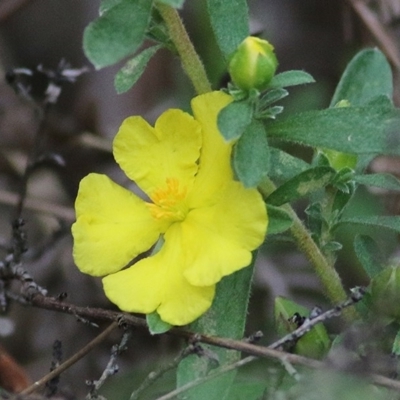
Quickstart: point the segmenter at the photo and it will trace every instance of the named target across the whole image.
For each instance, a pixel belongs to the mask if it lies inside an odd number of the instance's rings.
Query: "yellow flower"
[[[168,110],[159,117],[154,128],[139,116],[126,118],[113,142],[113,152],[116,160],[127,176],[135,182],[151,201],[145,201],[112,181],[104,175],[90,174],[81,181],[76,203],[77,220],[72,227],[74,239],[74,260],[81,271],[96,276],[104,276],[103,283],[106,296],[122,310],[147,314],[157,311],[163,321],[176,325],[184,325],[196,319],[210,307],[214,296],[216,283],[223,277],[249,265],[252,251],[262,243],[266,232],[267,220],[265,204],[256,189],[245,188],[241,183],[234,180],[230,162],[232,143],[225,142],[218,130],[216,123],[218,112],[231,101],[231,97],[221,92],[212,92],[192,99],[193,117],[183,111],[174,109]],[[165,242],[157,253],[141,260],[126,268],[136,256],[150,249],[161,236]]]

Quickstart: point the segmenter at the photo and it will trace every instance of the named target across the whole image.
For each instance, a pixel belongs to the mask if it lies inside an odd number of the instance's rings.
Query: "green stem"
[[[211,91],[211,85],[208,79],[203,65],[198,55],[195,50],[186,30],[178,13],[173,7],[161,3],[157,3],[157,8],[166,24],[171,38],[181,59],[182,67],[190,79],[195,89],[198,94],[206,93]]]
[[[339,276],[333,265],[328,261],[312,238],[310,233],[306,228],[293,209],[289,204],[287,204],[281,207],[291,216],[293,223],[291,229],[291,233],[295,240],[299,249],[307,256],[326,291],[326,295],[334,305],[346,300],[347,296]],[[276,188],[272,181],[266,179],[259,187],[260,191],[265,198],[269,196]],[[345,310],[344,315],[348,321],[353,321],[356,317],[356,313],[353,308]]]
[[[322,215],[327,221],[331,221],[332,213],[335,197],[337,192],[336,188],[329,186],[325,188],[325,200],[321,203],[322,209]],[[324,245],[328,243],[332,240],[331,223],[329,223],[329,227],[323,224],[321,235],[321,243]],[[334,265],[336,258],[335,252],[331,251],[325,251],[324,255],[330,265]]]

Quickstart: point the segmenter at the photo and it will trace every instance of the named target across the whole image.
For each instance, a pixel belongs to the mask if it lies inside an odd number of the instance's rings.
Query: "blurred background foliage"
[[[62,207],[57,213],[53,208],[38,212],[26,206],[23,213],[28,235],[29,249],[25,256],[25,267],[40,285],[45,286],[53,297],[64,291],[73,304],[112,308],[102,292],[100,281],[79,273],[72,260],[70,226],[73,221],[73,204],[80,179],[90,172],[105,172],[115,180],[126,183],[109,150],[111,141],[123,118],[139,113],[151,122],[167,107],[180,107],[186,109],[193,94],[191,85],[182,71],[178,60],[165,51],[158,52],[134,89],[125,94],[117,95],[113,86],[114,75],[122,64],[96,72],[85,58],[82,49],[82,36],[85,26],[97,17],[99,1],[90,0],[1,0],[0,5],[0,76],[14,68],[35,68],[39,65],[54,70],[63,58],[75,68],[87,66],[91,69],[74,84],[66,84],[58,102],[51,109],[42,126],[45,150],[62,156],[66,166],[46,164],[35,170],[28,184],[28,197]],[[351,57],[363,46],[378,46],[374,37],[351,6],[351,1],[289,0],[250,0],[249,4],[251,19],[251,32],[267,39],[274,44],[280,65],[278,72],[293,69],[305,70],[315,78],[316,84],[293,88],[285,102],[285,113],[327,107],[340,76]],[[51,363],[53,341],[61,340],[64,359],[72,355],[98,333],[97,329],[79,322],[72,316],[11,304],[8,312],[0,317],[0,341],[6,349],[25,369],[33,381],[47,373]],[[273,300],[277,295],[289,297],[307,307],[328,305],[321,292],[321,286],[303,256],[298,253],[293,244],[267,240],[258,260],[247,330],[249,334],[257,330],[263,330],[266,344],[276,337],[272,312]],[[0,84],[0,255],[5,256],[11,237],[11,220],[15,212],[15,203],[6,194],[17,193],[39,121],[30,103],[18,96],[3,78]],[[136,329],[128,349],[119,360],[120,374],[110,380],[104,394],[111,399],[126,399],[141,379],[156,365],[171,358],[178,352],[181,340],[168,336],[150,337],[146,331]],[[187,1],[182,13],[186,26],[197,49],[204,62],[214,89],[226,83],[226,75],[222,60],[214,41],[203,1]],[[111,346],[119,339],[116,332],[104,343],[61,376],[60,388],[67,398],[81,398],[88,391],[84,380],[98,378],[107,363]],[[357,233],[367,233],[377,240],[385,254],[395,258],[398,251],[397,236],[386,232],[342,228],[340,235],[345,248],[340,253],[338,267],[347,287],[368,283],[353,253],[351,239]],[[371,193],[365,189],[353,200],[352,209],[361,215],[371,215],[385,207],[389,213],[397,214],[400,209],[399,198],[388,192]],[[398,1],[376,0],[367,4],[400,48],[400,8]],[[280,378],[272,363],[259,361],[240,373],[243,379],[256,379],[261,367],[268,369],[271,380]],[[377,172],[387,171],[400,176],[400,161],[394,157],[375,160],[370,169]],[[174,376],[170,372],[147,395],[152,398],[174,384]],[[311,158],[309,152],[301,147],[290,149],[305,159]],[[398,71],[395,66],[395,104],[399,106]],[[316,372],[309,382],[320,382]],[[304,205],[300,201],[297,206],[301,216]]]

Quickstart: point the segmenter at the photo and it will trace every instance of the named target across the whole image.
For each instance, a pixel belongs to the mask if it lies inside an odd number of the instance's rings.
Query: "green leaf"
[[[117,92],[119,94],[123,93],[129,90],[137,81],[143,73],[149,61],[154,55],[162,46],[154,46],[148,48],[144,50],[133,58],[129,60],[121,70],[115,75],[114,85]]]
[[[276,116],[282,112],[284,108],[283,106],[274,106],[267,108],[267,109],[257,113],[256,118],[261,119],[276,119]]]
[[[299,70],[293,70],[291,71],[286,71],[278,74],[274,76],[268,86],[268,88],[279,88],[293,86],[315,82],[314,78],[309,74],[303,71]]]
[[[100,16],[110,9],[124,0],[101,0],[99,11]]]
[[[293,225],[293,221],[289,214],[284,210],[280,208],[271,205],[267,205],[268,221],[268,228],[267,235],[272,235],[282,233],[289,229]]]
[[[181,8],[183,5],[185,1],[186,0],[158,0],[158,2],[163,3],[170,6],[174,8]]]
[[[357,235],[354,241],[354,249],[358,259],[366,272],[371,279],[383,270],[383,258],[379,248],[375,241],[369,236],[365,235]]]
[[[207,0],[207,6],[213,31],[218,45],[225,59],[228,59],[231,53],[233,53],[239,45],[249,34],[248,19],[249,21],[247,0]]]
[[[299,174],[282,185],[273,192],[271,194],[266,200],[267,204],[278,206],[294,201],[328,185],[332,180],[336,174],[335,170],[329,167],[314,167],[316,168],[311,168]]]
[[[376,97],[382,95],[392,98],[393,92],[392,75],[390,66],[385,57],[379,49],[365,49],[357,54],[350,62],[347,66],[336,89],[330,105],[332,107],[342,100],[348,100],[352,106],[358,106],[366,104]]]
[[[382,228],[389,229],[394,231],[400,234],[400,217],[396,216],[364,216],[362,217],[354,217],[344,218],[334,225],[333,229],[337,228],[339,225],[346,224],[357,224]]]
[[[269,137],[313,147],[328,148],[343,152],[358,154],[367,153],[400,155],[400,137],[398,133],[398,127],[400,123],[400,110],[393,107],[387,98],[380,98],[380,104],[376,103],[361,107],[332,108],[318,111],[312,111],[296,114],[284,120],[270,121],[267,125],[267,132]]]
[[[233,162],[234,169],[239,180],[243,183],[245,187],[255,187],[267,176],[270,164],[269,148],[264,127],[260,121],[254,120],[246,129],[244,133],[234,147]]]
[[[313,358],[321,358],[327,354],[331,344],[326,328],[323,324],[317,324],[307,333],[298,340],[294,347],[294,353]],[[298,314],[301,317],[309,317],[310,311],[306,308],[284,297],[278,296],[275,300],[274,309],[274,313],[276,329],[279,335],[283,336],[293,331],[298,328],[298,325],[292,321],[293,316]]]
[[[251,103],[245,100],[242,101],[232,102],[225,107],[219,112],[217,120],[219,130],[227,141],[239,138],[250,124],[252,120],[253,112],[253,108]]]
[[[225,399],[234,400],[244,400],[242,399],[251,400],[259,400],[263,398],[263,394],[269,382],[264,382],[253,379],[251,381],[239,382],[235,382],[231,389],[229,394]]]
[[[400,266],[393,266],[385,268],[371,280],[370,288],[371,298],[371,304],[380,318],[386,317],[395,319],[400,322]]]
[[[340,243],[335,241],[330,241],[328,242],[322,246],[322,249],[324,253],[333,253],[338,251],[342,249],[343,247],[344,246]]]
[[[390,190],[400,191],[400,182],[397,178],[390,174],[384,173],[380,174],[356,175],[353,178],[355,181],[363,185],[377,187],[385,189]]]
[[[269,177],[274,180],[286,181],[292,178],[298,174],[310,168],[310,164],[285,152],[281,150],[276,148],[270,147],[270,166]]]
[[[278,88],[274,89],[268,90],[265,94],[264,93],[260,99],[258,106],[260,110],[261,110],[267,107],[275,102],[280,100],[287,96],[288,96],[289,92],[286,90],[281,88]]]
[[[192,331],[217,336],[242,340],[247,314],[248,303],[255,259],[254,253],[253,262],[250,266],[224,278],[217,285],[216,296],[210,310],[188,327]],[[220,400],[225,399],[234,380],[237,371],[232,371],[199,386],[185,393],[185,400]],[[180,387],[187,383],[204,376],[215,367],[215,362],[206,357],[200,357],[191,354],[179,363],[177,375],[177,386]],[[210,350],[218,356],[220,366],[240,360],[239,352],[206,345],[202,345],[206,350]]]
[[[160,334],[164,333],[168,331],[172,328],[172,325],[162,320],[157,312],[156,311],[154,312],[146,315],[146,320],[149,330],[152,335]]]
[[[117,4],[110,8],[97,19],[88,25],[84,32],[83,43],[85,54],[94,65],[98,69],[114,64],[129,55],[134,53],[142,43],[151,17],[152,0],[122,0]]]
[[[394,340],[392,348],[392,355],[399,357],[400,355],[400,331],[398,331]]]

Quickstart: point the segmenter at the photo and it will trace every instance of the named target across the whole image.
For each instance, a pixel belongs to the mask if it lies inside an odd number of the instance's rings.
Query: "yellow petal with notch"
[[[142,117],[136,116],[127,118],[121,126],[114,140],[113,147],[114,157],[122,169],[130,179],[134,180],[143,191],[150,197],[156,190],[165,188],[167,179],[176,179],[182,187],[190,188],[198,169],[198,161],[202,141],[200,124],[188,114],[180,110],[172,109],[163,113],[157,120],[154,128],[147,123]]]

